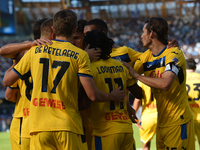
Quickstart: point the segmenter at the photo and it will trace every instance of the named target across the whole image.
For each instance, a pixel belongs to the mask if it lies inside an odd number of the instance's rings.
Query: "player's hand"
[[[128,68],[129,71],[131,76],[137,79],[137,75],[138,76],[140,75],[127,63],[123,61],[122,60],[123,65]]]
[[[99,59],[101,55],[101,49],[100,48],[96,48],[95,50],[95,48],[89,49],[90,46],[89,43],[85,49],[86,52],[88,53],[90,60],[91,61],[95,59]]]
[[[175,39],[172,40],[171,39],[168,43],[167,48],[178,47],[179,47],[180,50],[180,47],[177,40]]]
[[[47,44],[51,45],[52,43],[52,41],[48,39],[44,39],[40,38],[42,39],[38,39],[34,40],[31,44],[31,48],[33,46],[39,45],[37,46],[42,47],[42,45],[46,46]]]
[[[140,125],[141,121],[137,118],[135,111],[132,107],[128,107],[127,105],[127,109],[129,116],[129,117],[134,124],[136,124],[136,126],[142,129],[142,126]]]
[[[138,128],[143,129],[141,125],[141,121],[139,120],[135,120],[138,122],[134,124],[138,127]]]
[[[110,94],[110,98],[108,98],[112,101],[119,102],[123,102],[124,100],[125,95],[123,90],[121,90],[121,86],[119,86],[119,88],[115,90],[113,90]]]

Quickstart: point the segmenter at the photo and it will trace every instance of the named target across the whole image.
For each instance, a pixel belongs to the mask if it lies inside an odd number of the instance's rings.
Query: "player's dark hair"
[[[153,17],[148,21],[146,21],[147,25],[146,24],[146,28],[150,34],[151,31],[154,31],[157,35],[157,39],[164,44],[168,44],[168,30],[169,32],[168,24],[166,20],[160,17]]]
[[[193,58],[190,58],[186,59],[186,67],[187,69],[191,69],[195,70],[196,68],[196,64],[197,64]]]
[[[108,27],[106,23],[107,22],[105,22],[101,19],[93,19],[89,21],[85,24],[88,25],[94,25],[95,26],[95,30],[97,30],[105,32],[107,35],[108,31]]]
[[[76,32],[80,32],[83,33],[84,32],[84,28],[87,22],[87,21],[83,19],[79,19],[77,23],[77,28]]]
[[[56,36],[70,37],[72,35],[73,31],[76,27],[77,19],[77,17],[74,11],[67,9],[63,9],[65,10],[62,10],[56,13],[53,18],[53,25],[55,29],[55,32]]]
[[[40,28],[43,22],[46,22],[44,21],[48,20],[48,18],[42,18],[44,19],[40,19],[35,22],[33,26],[32,31],[34,36],[34,40],[39,39],[41,35],[41,32]]]
[[[46,36],[50,35],[53,31],[51,27],[53,26],[53,19],[50,19],[46,20],[44,23],[43,21],[43,25],[42,23],[40,30],[41,28],[41,34],[42,36]]]
[[[100,48],[102,52],[101,53],[100,59],[104,59],[105,60],[109,58],[110,58],[110,54],[112,51],[113,40],[107,37],[107,36],[104,32],[97,30],[92,30],[94,31],[87,32],[86,36],[84,38],[83,45],[84,49],[88,44],[90,44],[90,48]]]

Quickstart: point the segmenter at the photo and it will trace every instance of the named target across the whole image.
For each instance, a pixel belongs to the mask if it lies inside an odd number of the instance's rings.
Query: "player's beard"
[[[143,43],[143,47],[148,48],[150,48],[148,47],[152,44],[152,40],[150,39],[149,38],[149,42],[144,45]]]

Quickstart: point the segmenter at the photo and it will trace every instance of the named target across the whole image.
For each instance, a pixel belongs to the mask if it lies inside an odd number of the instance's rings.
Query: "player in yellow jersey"
[[[190,58],[186,59],[187,72],[186,85],[188,97],[188,102],[189,100],[190,107],[193,113],[194,124],[195,132],[196,135],[198,139],[199,147],[200,145],[200,112],[200,95],[199,91],[200,81],[200,74],[196,72],[195,73],[196,67],[196,63],[194,59],[193,58]]]
[[[125,62],[124,63],[129,69],[130,72],[133,77],[147,85],[150,86],[155,97],[157,103],[158,119],[157,126],[158,126],[156,135],[157,139],[157,149],[160,150],[166,149],[169,150],[178,150],[182,149],[193,150],[195,149],[194,129],[194,125],[192,113],[188,102],[186,88],[186,63],[185,58],[182,51],[177,48],[171,48],[167,49],[168,39],[168,26],[167,21],[162,18],[158,17],[153,17],[148,21],[147,21],[143,28],[143,33],[141,37],[144,47],[149,48],[136,62],[133,68]],[[144,73],[144,76],[139,74]]]
[[[6,99],[14,101],[15,97],[17,101],[13,119],[11,124],[10,133],[10,138],[12,149],[28,149],[30,145],[30,140],[26,141],[25,143],[22,137],[23,137],[24,131],[23,132],[24,125],[23,125],[25,120],[23,116],[25,112],[28,114],[30,110],[24,108],[24,101],[26,98],[24,97],[25,93],[25,89],[27,91],[31,89],[31,87],[28,87],[28,81],[26,86],[23,81],[19,80],[18,81],[14,87],[7,88],[5,95]],[[24,50],[29,48],[37,44],[44,44],[44,42],[48,42],[51,43],[47,40],[42,40],[44,39],[40,40],[35,40],[32,42],[18,43],[14,43],[3,46],[0,50],[0,54],[4,57],[8,57],[13,58],[19,61]],[[47,18],[36,21],[34,24],[33,29],[34,38],[38,37],[38,32],[40,35],[40,27],[43,22],[48,19],[45,19]],[[27,133],[28,135],[26,136],[29,136],[29,132]],[[18,53],[22,52],[21,53],[21,54]]]
[[[131,150],[135,150],[135,144],[134,140],[133,135],[132,123],[129,117],[129,112],[131,108],[128,102],[124,98],[124,102],[112,102],[114,101],[106,102],[91,102],[91,112],[93,132],[92,135],[93,135],[92,148],[94,150],[100,150],[98,149],[107,150],[111,150],[109,149],[118,150],[122,150],[126,149]],[[138,87],[136,83],[129,74],[128,70],[123,66],[121,62],[111,58],[110,55],[113,43],[113,41],[107,37],[105,33],[95,30],[97,31],[92,31],[87,33],[84,39],[84,47],[90,43],[90,48],[94,48],[98,47],[102,50],[101,55],[99,60],[94,60],[91,64],[91,68],[94,80],[97,87],[106,93],[118,88],[119,86],[123,87],[120,89],[125,91],[126,93],[126,88],[134,94],[138,98],[142,98],[142,91],[140,87]]]
[[[52,41],[54,44],[41,47],[33,47],[27,52],[16,66],[10,71],[5,74],[3,81],[5,86],[8,86],[12,84],[21,77],[22,79],[26,79],[28,74],[31,74],[33,81],[33,87],[31,99],[29,122],[30,126],[31,142],[30,149],[64,149],[69,150],[78,149],[82,149],[82,143],[80,137],[83,133],[82,124],[79,111],[78,110],[78,99],[77,101],[79,81],[81,82],[89,98],[93,101],[110,101],[110,100],[122,102],[124,97],[123,91],[120,91],[120,87],[116,90],[110,93],[103,92],[95,86],[90,69],[90,62],[87,53],[71,44],[73,38],[73,34],[76,30],[76,24],[77,18],[75,13],[71,10],[61,10],[54,15],[52,28],[56,35],[56,39]]]
[[[142,128],[139,129],[140,135],[140,139],[143,143],[143,150],[150,150],[150,144],[151,140],[155,134],[156,133],[157,123],[157,114],[156,101],[154,97],[150,87],[146,85],[139,81],[138,80],[138,84],[143,90],[143,96],[142,100],[136,98],[134,99],[133,108],[137,111],[141,105],[141,101],[142,103],[142,113],[141,118]]]
[[[31,93],[33,86],[31,75],[30,77],[24,80],[20,80],[22,81],[22,85],[20,91],[20,92],[22,96],[24,101],[23,106],[23,118],[22,129],[21,136],[22,144],[21,146],[22,150],[26,150],[30,149],[30,139],[29,122],[29,116],[31,112],[30,109]],[[43,22],[40,28],[41,34],[40,38],[45,39],[53,40],[55,38],[55,34],[51,28],[53,25],[53,19],[47,19],[47,20]]]
[[[122,60],[129,63],[132,67],[134,63],[137,59],[142,53],[141,53],[130,48],[125,46],[121,47],[120,47],[115,44],[113,44],[111,56],[112,57],[115,59]],[[102,31],[107,34],[108,33],[108,29],[107,25],[103,20],[99,19],[93,19],[89,21],[88,21],[85,26],[84,30],[84,34],[85,34],[89,31],[95,30],[99,30]]]
[[[17,90],[12,88],[11,90],[9,89],[6,90],[5,96],[8,100],[8,97],[12,97],[12,99],[17,99],[18,95],[20,96],[18,103],[16,105],[15,110],[18,109],[18,113],[19,112],[22,114],[20,127],[17,123],[15,124],[16,128],[11,132],[11,136],[12,138],[12,133],[12,132],[15,133],[19,132],[18,130],[20,130],[20,134],[19,136],[20,142],[20,149],[23,150],[29,150],[30,148],[30,138],[29,129],[29,125],[27,122],[27,118],[30,112],[29,107],[30,103],[26,96],[28,96],[30,99],[30,91],[32,88],[32,82],[28,81],[28,83],[25,79],[25,81],[19,79],[17,82],[17,86],[18,88]],[[11,137],[11,143],[13,149],[17,149],[17,145],[15,143],[14,145]],[[20,59],[23,55],[21,51],[21,53],[17,55],[21,55],[22,56],[17,56],[16,60],[20,60]],[[13,66],[8,70],[8,71],[13,68]],[[14,117],[12,122],[16,119]],[[11,129],[12,130],[13,130],[12,126]],[[15,62],[14,66],[16,64]],[[20,94],[17,94],[18,93]],[[16,111],[15,112],[16,114]]]
[[[16,102],[15,107],[14,113],[10,128],[10,140],[12,149],[21,150],[21,130],[23,118],[23,112],[20,110],[22,110],[23,102],[22,98],[19,92],[19,87],[17,83],[16,81],[16,83],[6,89],[5,96],[6,100],[13,101],[11,102]],[[9,93],[11,93],[12,91],[13,95]]]
[[[118,45],[114,44],[113,45],[112,50],[111,57],[115,59],[124,61],[129,63],[129,65],[133,66],[134,63],[137,59],[142,53],[141,53],[130,48],[125,46],[119,47]],[[108,32],[108,28],[106,23],[101,19],[93,19],[89,21],[88,21],[85,26],[84,30],[84,34],[85,34],[90,31],[94,30],[98,30],[102,31],[107,34]],[[178,45],[176,40],[173,40],[169,46],[174,46]],[[100,52],[98,48],[97,47],[97,51],[91,51],[91,53],[93,52],[97,57]],[[89,54],[90,57],[90,53],[86,50]],[[128,96],[127,94],[127,98],[128,100]],[[88,123],[89,125],[89,122]]]

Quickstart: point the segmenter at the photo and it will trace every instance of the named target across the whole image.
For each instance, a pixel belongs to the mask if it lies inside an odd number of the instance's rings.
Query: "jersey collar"
[[[54,39],[55,41],[64,42],[70,42],[65,40]]]
[[[162,54],[165,49],[167,48],[167,43],[165,46],[158,55],[155,55],[153,54],[154,57],[156,57]]]

